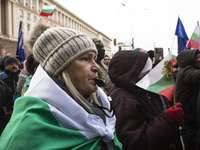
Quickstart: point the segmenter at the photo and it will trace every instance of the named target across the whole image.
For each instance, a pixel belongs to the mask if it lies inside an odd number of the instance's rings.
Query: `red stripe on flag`
[[[172,58],[172,62],[175,63],[177,62],[177,60]]]
[[[189,44],[188,42],[188,47],[196,49],[199,49],[200,47],[200,43],[197,42],[197,41],[190,39]]]
[[[53,15],[53,11],[52,13],[48,13],[42,12],[39,14],[42,16],[49,17],[47,16],[52,16]]]
[[[169,101],[173,100],[172,99],[173,94],[174,90],[174,85],[166,89],[159,92],[158,94],[163,95],[168,98]]]

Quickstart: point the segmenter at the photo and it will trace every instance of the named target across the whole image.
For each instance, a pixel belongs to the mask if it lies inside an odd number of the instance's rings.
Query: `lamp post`
[[[131,43],[132,46],[132,49],[134,49],[134,40],[132,36],[132,9],[128,8],[125,4],[122,3],[122,7],[123,6],[129,9],[131,13],[130,18],[130,41],[132,41],[132,45]]]

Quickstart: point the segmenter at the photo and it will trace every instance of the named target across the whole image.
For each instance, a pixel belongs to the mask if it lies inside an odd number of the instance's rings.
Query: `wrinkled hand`
[[[184,122],[183,118],[184,114],[182,107],[182,105],[183,104],[179,103],[176,105],[176,109],[175,106],[169,108],[166,112],[174,121],[178,126],[182,126]]]

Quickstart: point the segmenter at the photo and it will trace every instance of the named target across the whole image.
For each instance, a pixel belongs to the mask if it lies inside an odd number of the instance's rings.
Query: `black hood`
[[[111,59],[109,67],[109,75],[112,82],[116,85],[120,87],[123,87],[130,90],[134,87],[138,77],[145,65],[149,55],[146,53],[137,51],[127,50],[123,50],[125,51],[120,51],[116,53],[112,59]]]
[[[198,55],[199,51],[198,49],[191,50],[193,49],[187,49],[182,51],[178,54],[177,58],[178,66],[181,68],[183,68],[187,66],[191,66],[195,68],[196,67],[195,64],[195,57],[197,53]]]

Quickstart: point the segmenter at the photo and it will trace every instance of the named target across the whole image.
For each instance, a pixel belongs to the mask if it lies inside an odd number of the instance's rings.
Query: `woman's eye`
[[[89,58],[83,58],[83,60],[88,61],[89,61]]]

